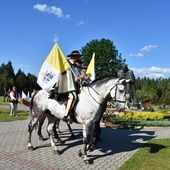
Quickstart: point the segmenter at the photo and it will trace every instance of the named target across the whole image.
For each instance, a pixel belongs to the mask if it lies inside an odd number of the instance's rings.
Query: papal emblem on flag
[[[45,83],[46,83],[50,82],[53,78],[55,75],[56,77],[55,73],[51,72],[53,71],[50,72],[46,71],[46,73],[42,73],[43,77],[43,80],[41,80]]]

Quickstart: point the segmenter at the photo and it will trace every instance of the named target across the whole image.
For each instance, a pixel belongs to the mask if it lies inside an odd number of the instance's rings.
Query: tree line
[[[21,93],[23,90],[26,94],[29,90],[31,93],[34,88],[39,89],[41,89],[40,88],[37,83],[37,77],[29,72],[27,75],[20,69],[18,70],[16,74],[15,74],[13,66],[11,61],[10,60],[7,64],[3,63],[1,64],[0,69],[0,94],[1,96],[4,95],[4,91],[6,88],[7,92],[9,89],[12,89],[12,86],[16,86],[19,93]]]
[[[103,39],[97,40],[99,39],[95,39],[89,42],[80,50],[83,55],[82,61],[87,64],[90,62],[93,52],[95,52],[95,71],[96,77],[100,77],[108,75],[116,75],[117,71],[120,70],[122,63],[126,63],[126,59],[123,59],[121,55],[116,48],[114,44],[111,40],[102,38]],[[142,77],[137,77],[135,82],[136,90],[137,100],[141,102],[151,102],[157,104],[162,104],[169,105],[170,101],[170,78],[163,78],[151,79],[146,77],[140,78]],[[20,93],[23,91],[26,93],[29,91],[31,93],[33,89],[41,89],[37,83],[37,77],[29,72],[27,75],[20,69],[18,70],[16,74],[15,73],[11,62],[10,60],[7,64],[3,63],[1,64],[0,69],[0,95],[4,95],[4,89],[11,89],[13,85],[15,85]]]
[[[136,82],[135,84],[136,88],[136,92],[138,101],[147,102],[151,102],[155,104],[169,105],[170,103],[170,78],[162,78],[162,77],[155,79],[152,78],[152,79],[145,77],[142,78],[138,77],[137,79],[136,77]]]

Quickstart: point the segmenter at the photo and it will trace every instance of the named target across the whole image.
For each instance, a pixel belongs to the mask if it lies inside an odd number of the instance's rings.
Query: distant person
[[[7,94],[7,100],[5,101],[9,102],[10,97],[10,93],[11,91],[12,90],[8,89]]]
[[[127,99],[128,102],[133,103],[137,103],[136,95],[135,82],[135,77],[133,71],[129,69],[128,68],[127,64],[123,63],[122,65],[122,69],[119,71],[118,72],[118,76],[119,78],[123,78],[127,80],[129,80],[129,82],[126,82],[126,93],[129,97]]]
[[[20,97],[19,93],[17,92],[17,88],[14,86],[13,86],[11,91],[10,94],[10,101],[9,99],[10,103],[10,116],[17,116],[17,112],[18,104]]]
[[[7,93],[6,88],[4,88],[4,101],[3,99],[4,103],[6,101]]]

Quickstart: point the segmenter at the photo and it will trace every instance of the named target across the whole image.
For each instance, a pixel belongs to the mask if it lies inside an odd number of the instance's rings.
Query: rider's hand
[[[78,82],[82,79],[80,77],[75,77],[75,82]]]

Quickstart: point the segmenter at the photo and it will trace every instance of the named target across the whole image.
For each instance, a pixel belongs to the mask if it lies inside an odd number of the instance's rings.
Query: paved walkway
[[[39,141],[36,131],[33,131],[32,139],[34,147],[37,148],[33,151],[29,151],[27,148],[27,127],[30,120],[23,120],[25,121],[0,122],[0,169],[3,170],[69,170],[116,170],[130,157],[146,142],[150,139],[155,138],[170,138],[170,128],[149,128],[129,130],[125,129],[116,129],[106,128],[101,123],[102,129],[102,142],[99,142],[95,151],[88,153],[91,160],[93,164],[87,165],[89,164],[84,163],[83,159],[78,156],[78,152],[82,145],[82,136],[81,125],[77,124],[72,124],[73,130],[76,136],[74,139],[71,139],[66,124],[62,121],[59,129],[63,132],[59,134],[65,142],[63,145],[57,144],[58,148],[62,155],[54,155],[50,146],[50,140],[48,139],[45,141]],[[42,131],[44,136],[47,138],[46,127],[47,122],[45,122]]]
[[[28,110],[28,107],[20,103],[18,105],[18,110],[25,110],[23,111]],[[10,107],[9,102],[8,104],[2,105],[0,105],[0,108],[5,109],[10,109]]]

